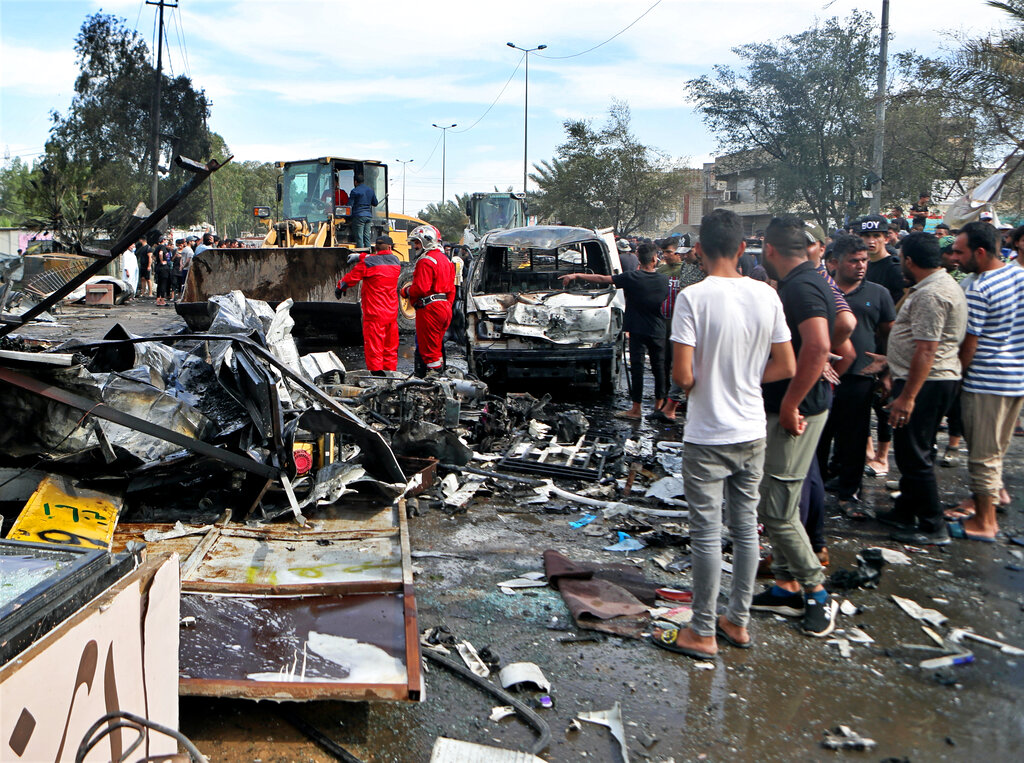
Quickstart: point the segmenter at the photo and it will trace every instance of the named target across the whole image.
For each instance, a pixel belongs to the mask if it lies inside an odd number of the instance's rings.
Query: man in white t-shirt
[[[738,275],[737,263],[745,248],[741,221],[735,213],[718,208],[702,219],[698,247],[708,277],[679,293],[673,316],[671,336],[674,348],[673,379],[688,395],[682,471],[690,513],[691,548],[693,563],[693,616],[689,629],[656,630],[651,639],[659,646],[702,660],[717,654],[716,635],[742,649],[750,646],[751,638],[747,628],[758,560],[757,509],[765,453],[766,421],[761,384],[791,378],[796,362],[780,298],[768,284]],[[720,583],[723,501],[733,546],[733,569],[729,605],[723,617],[715,616]]]

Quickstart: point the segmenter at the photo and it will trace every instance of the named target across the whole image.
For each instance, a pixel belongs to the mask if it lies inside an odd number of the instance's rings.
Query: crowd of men
[[[823,527],[825,490],[834,491],[847,517],[885,523],[894,540],[911,545],[945,545],[953,538],[990,543],[998,536],[997,508],[1008,500],[1002,481],[1002,461],[1014,434],[1024,395],[1024,227],[1004,235],[983,218],[956,230],[923,231],[927,197],[912,207],[913,222],[871,214],[829,234],[793,215],[774,218],[765,230],[760,261],[748,257],[741,221],[732,211],[718,209],[702,219],[698,242],[668,240],[640,246],[637,255],[649,288],[641,294],[623,278],[628,325],[641,325],[633,311],[663,326],[645,329],[643,342],[629,342],[643,368],[643,351],[650,355],[655,376],[656,419],[669,420],[685,405],[683,474],[690,511],[694,580],[693,619],[688,628],[657,630],[651,640],[663,648],[701,659],[717,654],[718,638],[743,649],[752,644],[748,626],[750,609],[801,618],[803,633],[821,638],[834,630],[837,607],[824,586],[828,554]],[[946,510],[938,500],[936,437],[947,418],[951,448],[966,440],[970,494],[959,506]],[[900,477],[893,507],[869,506],[861,493],[865,474],[886,475],[890,440]],[[733,566],[728,609],[716,615],[721,566],[723,515],[733,544]],[[761,522],[773,549],[770,558],[759,559],[757,523]],[[652,349],[659,335],[671,344],[670,362],[661,362],[666,348]],[[879,445],[871,443],[871,411],[877,416]],[[621,415],[639,419],[641,398],[634,394],[634,407]],[[770,577],[773,583],[755,595],[756,577]],[[948,450],[941,463],[954,465],[958,458]],[[666,392],[665,365],[675,387]],[[659,305],[649,298],[656,290],[665,297]]]

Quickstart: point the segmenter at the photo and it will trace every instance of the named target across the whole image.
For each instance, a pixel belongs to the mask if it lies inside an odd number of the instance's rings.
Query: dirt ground
[[[568,526],[581,512],[556,502],[548,507],[523,505],[497,490],[454,517],[429,508],[409,522],[413,550],[458,555],[417,558],[416,592],[421,630],[441,624],[479,648],[488,647],[506,661],[535,661],[552,683],[553,708],[539,711],[551,726],[552,741],[543,758],[554,761],[619,761],[618,747],[605,727],[585,724],[581,730],[568,730],[577,712],[621,707],[631,759],[652,761],[971,760],[1024,760],[1024,659],[973,643],[975,663],[936,671],[916,667],[928,654],[900,647],[929,641],[919,626],[889,599],[892,593],[942,611],[949,622],[1024,648],[1024,547],[1003,540],[993,545],[959,541],[939,549],[908,549],[888,540],[888,532],[874,521],[854,522],[841,517],[830,500],[826,527],[833,570],[854,566],[858,550],[875,545],[907,551],[913,564],[885,567],[877,590],[854,590],[845,595],[862,613],[840,617],[838,628],[858,627],[875,639],[872,645],[854,644],[849,659],[826,640],[802,637],[791,620],[756,616],[751,628],[756,647],[746,652],[723,644],[711,670],[640,641],[597,634],[592,641],[565,641],[579,634],[556,590],[535,587],[508,596],[495,584],[524,572],[543,570],[541,552],[553,548],[574,559],[600,561],[635,559],[649,579],[680,588],[689,586],[689,575],[666,573],[649,560],[660,550],[648,548],[626,554],[601,550],[614,540],[615,521],[595,522],[585,532]],[[435,738],[442,736],[528,751],[534,733],[518,719],[487,720],[495,700],[460,678],[430,664],[424,701],[415,704],[318,702],[288,706],[367,763],[428,761]],[[182,697],[181,728],[212,761],[325,761],[334,759],[282,718],[278,704]],[[144,302],[109,310],[67,307],[57,326],[37,325],[23,334],[52,339],[100,335],[118,320],[137,333],[183,326],[171,309]],[[676,427],[631,426],[612,419],[609,412],[625,405],[624,390],[614,400],[585,400],[585,410],[596,429],[625,438],[638,433],[648,441],[680,439]],[[999,519],[1002,529],[1024,541],[1024,438],[1014,438],[1004,474],[1014,502]],[[820,746],[825,731],[841,723],[878,742],[875,751],[829,752]],[[938,469],[942,498],[951,504],[963,497],[967,471],[962,467]],[[866,478],[867,505],[888,508],[884,479]],[[350,368],[363,367],[360,347],[338,350]],[[579,406],[573,390],[566,390],[554,405]],[[411,352],[403,345],[399,369],[411,369]],[[525,692],[524,701],[536,700],[540,693]]]

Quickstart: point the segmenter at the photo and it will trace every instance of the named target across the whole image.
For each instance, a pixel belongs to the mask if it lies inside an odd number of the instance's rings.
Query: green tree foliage
[[[611,227],[624,236],[638,229],[645,220],[652,219],[678,204],[688,181],[682,174],[674,171],[671,159],[655,148],[641,144],[630,130],[630,111],[627,104],[615,101],[609,110],[608,119],[603,127],[596,129],[586,120],[568,120],[563,124],[568,138],[558,149],[553,159],[534,166],[536,172],[530,176],[538,186],[538,192],[530,195],[530,211],[542,220],[592,228]]]
[[[991,1],[987,4],[1005,11],[1010,26],[981,38],[967,40],[947,60],[940,62],[941,72],[948,80],[952,93],[973,109],[976,118],[983,122],[987,133],[997,140],[1002,148],[1017,151],[1024,149],[1024,0],[1006,0],[1002,2]]]
[[[983,122],[975,117],[974,109],[952,91],[944,67],[914,53],[904,53],[896,57],[897,80],[902,84],[889,95],[885,128],[884,177],[883,197],[893,203],[903,200],[915,200],[921,192],[937,190],[933,187],[938,180],[956,194],[966,192],[969,178],[977,176],[980,171],[980,158],[991,145],[991,137],[983,128]]]
[[[725,153],[744,152],[774,181],[773,206],[777,211],[803,207],[822,225],[833,226],[843,220],[849,202],[858,203],[869,163],[871,130],[874,122],[872,96],[877,56],[877,35],[871,14],[854,12],[846,19],[830,18],[805,31],[773,42],[752,43],[733,49],[746,66],[742,72],[718,65],[713,76],[703,76],[688,82],[688,90],[709,129],[718,137],[719,146]]]
[[[139,201],[149,202],[153,96],[156,74],[148,47],[139,34],[127,28],[122,19],[99,13],[86,18],[74,44],[80,72],[75,84],[75,94],[66,114],[54,113],[44,163],[49,171],[60,177],[77,178],[84,172],[93,196],[99,204],[133,207]],[[161,165],[166,169],[175,154],[203,161],[210,157],[211,145],[205,119],[210,111],[204,92],[195,90],[189,77],[163,75],[161,98]],[[195,194],[172,215],[171,224],[186,225],[197,220],[202,201]],[[165,198],[184,181],[184,171],[174,168],[161,179],[160,198]]]
[[[28,184],[31,179],[38,179],[40,171],[22,161],[20,157],[14,157],[9,165],[0,167],[0,225],[7,227],[17,227],[21,225],[24,219],[24,206],[22,200],[28,189]]]
[[[469,198],[469,194],[456,195],[455,201],[447,201],[442,204],[432,203],[417,213],[417,217],[428,222],[438,228],[445,242],[460,242],[465,227],[469,224],[469,219],[465,214],[465,209]]]

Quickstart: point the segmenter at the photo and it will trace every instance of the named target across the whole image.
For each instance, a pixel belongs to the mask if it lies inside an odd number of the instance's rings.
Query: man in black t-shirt
[[[928,216],[930,200],[930,193],[924,192],[919,195],[918,203],[911,205],[910,209],[912,220],[914,226],[920,225],[923,231],[926,224]]]
[[[828,415],[830,388],[822,375],[830,354],[831,336],[836,316],[835,300],[828,285],[808,259],[804,221],[792,215],[773,219],[765,234],[764,267],[776,282],[798,362],[794,378],[762,385],[767,421],[766,455],[758,514],[772,544],[774,585],[754,597],[752,609],[803,618],[802,629],[807,636],[824,637],[834,630],[836,607],[825,590],[823,569],[800,519],[798,506],[802,487]]]
[[[868,260],[865,242],[857,237],[844,235],[834,242],[832,254],[836,280],[858,322],[851,337],[857,355],[853,365],[844,373],[836,390],[831,412],[818,449],[819,465],[824,475],[829,475],[829,451],[834,439],[834,479],[826,483],[826,488],[837,493],[840,507],[849,517],[859,519],[869,516],[858,504],[866,457],[865,445],[870,434],[870,417],[875,378],[862,372],[872,362],[868,354],[878,352],[895,319],[895,309],[889,292],[878,284],[865,280]]]
[[[656,262],[656,250],[652,244],[642,244],[637,251],[638,269],[612,276],[583,273],[571,273],[560,277],[564,285],[576,279],[597,283],[613,284],[624,291],[626,303],[623,328],[629,337],[632,406],[629,410],[616,412],[616,417],[634,420],[642,419],[642,404],[645,352],[650,358],[655,388],[656,410],[663,406],[666,394],[665,353],[666,324],[661,312],[662,304],[668,296],[669,280],[667,275],[655,272]]]
[[[868,215],[858,221],[855,227],[866,245],[869,259],[865,280],[879,284],[888,290],[895,305],[902,298],[905,287],[905,279],[898,259],[887,252],[886,243],[888,228],[888,220],[880,215]]]

